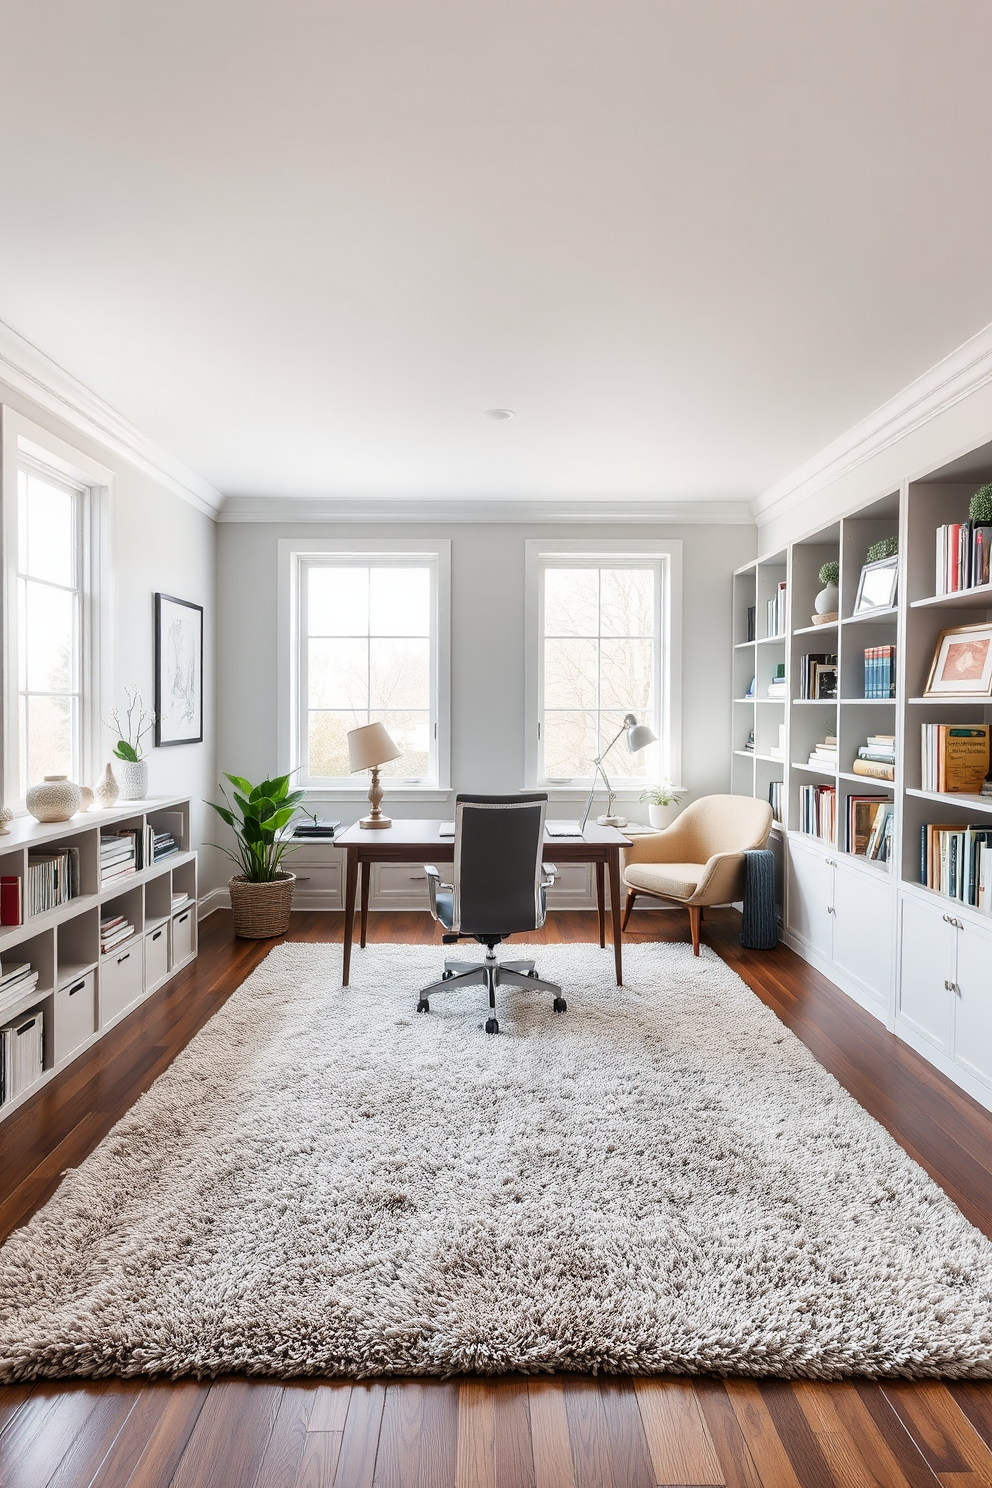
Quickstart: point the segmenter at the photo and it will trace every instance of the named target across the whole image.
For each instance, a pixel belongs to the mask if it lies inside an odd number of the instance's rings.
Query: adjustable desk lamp
[[[623,827],[627,825],[627,818],[613,814],[615,794],[603,767],[603,760],[624,733],[628,750],[632,753],[638,752],[657,740],[656,735],[648,725],[638,723],[635,715],[629,713],[624,716],[623,725],[611,742],[594,761],[594,773],[593,782],[582,819],[581,827],[583,831],[590,812],[597,783],[596,775],[601,775],[608,792],[607,812],[597,818],[597,824],[604,826]]]

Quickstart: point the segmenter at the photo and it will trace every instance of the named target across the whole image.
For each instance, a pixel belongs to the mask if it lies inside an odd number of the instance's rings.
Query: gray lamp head
[[[626,728],[626,741],[629,752],[638,752],[656,741],[656,736],[653,731],[648,725],[638,723],[634,714],[626,714],[624,721]]]

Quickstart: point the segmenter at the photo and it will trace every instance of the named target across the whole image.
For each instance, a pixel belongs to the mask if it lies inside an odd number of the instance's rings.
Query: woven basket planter
[[[289,927],[293,894],[296,878],[293,873],[280,873],[275,880],[267,882],[250,882],[240,875],[230,878],[229,885],[233,923],[236,936],[251,939],[270,938],[285,934]]]

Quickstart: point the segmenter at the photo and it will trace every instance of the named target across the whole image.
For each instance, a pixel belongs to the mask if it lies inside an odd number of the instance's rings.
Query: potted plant
[[[681,803],[681,795],[674,790],[670,782],[667,781],[658,786],[647,789],[640,795],[640,801],[648,803],[649,824],[654,828],[661,829],[671,824]]]
[[[817,595],[814,601],[814,614],[811,618],[814,624],[830,622],[837,619],[839,611],[839,593],[838,586],[840,569],[838,560],[829,560],[822,565],[818,573],[819,582],[825,586]]]
[[[293,846],[282,834],[304,793],[289,790],[289,775],[266,780],[253,788],[248,779],[225,773],[225,778],[233,788],[233,802],[222,783],[220,788],[225,804],[208,803],[235,833],[237,841],[235,850],[216,845],[241,870],[228,881],[235,934],[242,938],[267,938],[285,934],[289,926],[295,875],[281,869],[282,858]]]
[[[117,777],[120,798],[124,800],[145,799],[148,791],[148,766],[140,743],[155,722],[155,712],[144,708],[141,694],[137,687],[124,687],[127,709],[122,721],[117,708],[112,709],[106,726],[115,730],[119,737],[112,754],[118,762]]]

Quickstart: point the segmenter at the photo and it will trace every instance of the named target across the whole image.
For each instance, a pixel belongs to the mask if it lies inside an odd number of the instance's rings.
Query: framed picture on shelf
[[[898,571],[898,555],[893,556],[863,565],[860,577],[854,608],[855,614],[881,608],[890,608],[895,605],[897,589]]]
[[[992,620],[981,623],[944,630],[939,635],[924,695],[928,697],[952,696],[982,698],[992,697]]]
[[[203,607],[162,593],[155,593],[155,745],[161,747],[198,743],[203,741]]]

